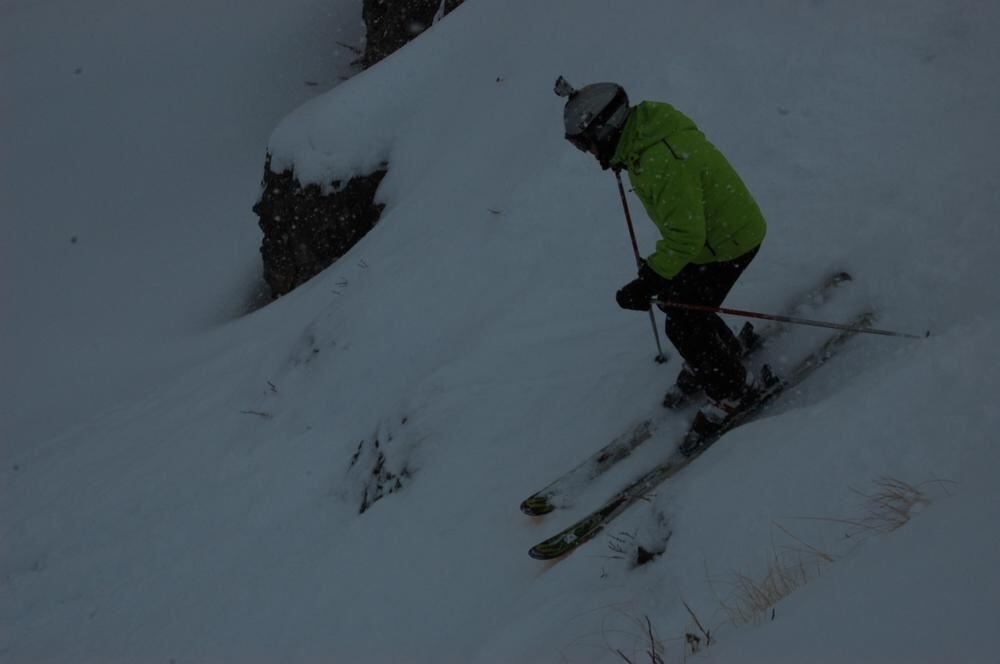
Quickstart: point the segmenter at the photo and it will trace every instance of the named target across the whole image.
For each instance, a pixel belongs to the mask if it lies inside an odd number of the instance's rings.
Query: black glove
[[[670,280],[661,276],[648,266],[647,261],[641,261],[638,278],[630,282],[616,292],[616,301],[621,308],[629,310],[645,311],[650,308],[651,300],[654,296],[662,295],[668,291],[670,286]]]

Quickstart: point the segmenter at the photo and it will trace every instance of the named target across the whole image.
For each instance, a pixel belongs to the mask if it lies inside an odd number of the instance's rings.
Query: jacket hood
[[[651,146],[678,133],[688,131],[698,131],[697,126],[686,116],[667,103],[643,101],[632,109],[624,127],[614,155],[611,160],[611,165],[628,164],[637,161],[642,152]]]

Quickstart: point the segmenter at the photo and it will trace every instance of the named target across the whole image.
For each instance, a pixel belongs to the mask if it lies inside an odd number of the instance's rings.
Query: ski
[[[530,516],[540,516],[561,508],[568,507],[573,496],[583,487],[629,455],[640,445],[653,436],[663,418],[670,414],[662,414],[657,416],[645,419],[595,452],[589,457],[539,491],[526,498],[520,505],[521,511]],[[738,336],[744,347],[744,357],[750,357],[778,337],[787,328],[772,323],[759,333],[753,331],[752,325],[746,323]],[[852,278],[847,272],[837,272],[828,276],[817,286],[796,299],[787,309],[790,314],[805,304],[821,301],[834,289]],[[693,403],[703,394],[699,391],[689,395],[682,403],[675,403],[671,410],[677,410]]]
[[[600,507],[563,530],[531,548],[528,553],[533,559],[548,560],[563,557],[597,535],[614,519],[660,484],[680,471],[729,431],[755,418],[782,393],[798,385],[813,372],[828,361],[840,347],[858,332],[843,331],[829,339],[819,348],[807,356],[786,375],[765,391],[758,401],[732,418],[689,457],[685,457],[675,449],[667,459],[638,478],[610,498]],[[865,311],[853,323],[859,327],[868,327],[874,319],[874,314]]]

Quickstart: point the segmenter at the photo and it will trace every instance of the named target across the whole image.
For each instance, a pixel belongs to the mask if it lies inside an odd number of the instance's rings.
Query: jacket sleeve
[[[634,188],[651,219],[658,228],[662,237],[656,244],[656,250],[647,259],[648,264],[659,274],[667,279],[672,278],[701,252],[706,242],[706,229],[700,185],[695,181],[691,181],[686,162],[673,160],[665,162],[666,167],[646,174],[646,180],[653,185]]]

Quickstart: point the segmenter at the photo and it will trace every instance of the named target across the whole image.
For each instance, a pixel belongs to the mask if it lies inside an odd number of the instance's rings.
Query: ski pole
[[[654,298],[653,302],[659,306],[715,313],[787,323],[826,328],[887,336],[917,339],[931,336],[929,330],[923,335],[917,335],[895,331],[863,327],[859,327],[829,322],[749,311],[704,305],[682,303],[660,300]]]
[[[637,241],[627,201],[626,195],[620,174],[620,170],[616,169],[614,171],[616,178],[631,241],[637,266],[637,268],[641,267],[642,260],[639,253]],[[669,358],[663,352],[656,321],[652,306],[649,310],[650,319],[658,351],[655,361],[660,364],[667,362]]]

